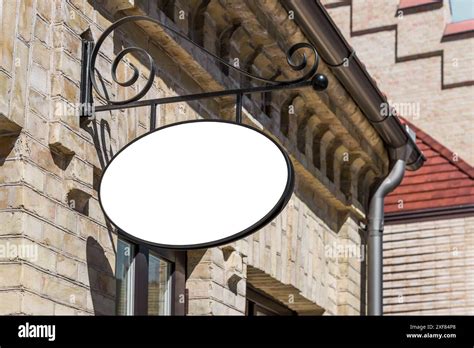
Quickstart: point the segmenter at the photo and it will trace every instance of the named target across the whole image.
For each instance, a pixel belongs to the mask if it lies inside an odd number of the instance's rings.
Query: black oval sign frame
[[[122,235],[134,242],[161,248],[177,250],[188,250],[210,248],[230,243],[254,233],[268,224],[281,213],[289,201],[294,190],[295,182],[294,168],[290,159],[287,153],[280,144],[279,144],[269,136],[260,130],[245,124],[222,120],[198,119],[200,120],[191,120],[173,123],[155,129],[138,137],[126,145],[115,154],[106,166],[101,177],[98,189],[99,204],[107,220],[117,227],[119,235]],[[272,209],[263,217],[258,221],[249,227],[241,231],[224,238],[204,243],[184,245],[175,245],[155,243],[137,237],[127,231],[122,230],[107,214],[102,204],[101,197],[101,188],[102,180],[110,165],[117,156],[135,142],[153,133],[167,128],[195,122],[218,122],[231,124],[236,126],[245,127],[259,133],[268,139],[280,150],[284,157],[287,167],[288,174],[287,181],[283,194]]]

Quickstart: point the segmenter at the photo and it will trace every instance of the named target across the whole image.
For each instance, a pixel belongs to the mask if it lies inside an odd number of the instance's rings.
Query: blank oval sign
[[[136,139],[116,154],[105,170],[100,183],[99,197],[102,208],[109,220],[128,236],[142,242],[161,247],[181,249],[204,248],[228,243],[254,232],[268,223],[280,213],[287,203],[293,190],[294,182],[293,168],[289,157],[278,144],[260,131],[245,125],[223,121],[199,120],[178,123],[163,127]]]

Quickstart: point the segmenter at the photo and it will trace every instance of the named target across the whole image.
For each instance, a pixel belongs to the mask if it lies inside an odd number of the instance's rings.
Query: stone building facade
[[[3,2],[0,8],[3,39],[0,60],[0,223],[0,314],[117,314],[118,310],[117,274],[124,266],[119,260],[120,235],[104,217],[99,205],[97,191],[101,173],[114,154],[133,139],[149,131],[149,109],[127,109],[97,114],[91,119],[79,119],[77,109],[80,97],[82,41],[96,39],[115,20],[127,15],[145,14],[181,31],[210,51],[260,76],[290,78],[298,75],[286,65],[285,50],[295,43],[306,41],[305,35],[279,1],[230,1],[66,0],[18,0]],[[280,142],[290,154],[296,173],[296,190],[283,213],[261,231],[227,246],[187,252],[183,255],[159,254],[172,264],[170,273],[182,270],[183,279],[174,274],[170,281],[184,285],[172,288],[176,303],[167,313],[194,315],[249,315],[249,306],[260,307],[260,314],[270,310],[264,301],[293,314],[360,314],[365,312],[364,290],[365,282],[364,243],[360,223],[364,221],[369,192],[377,179],[387,174],[389,163],[384,143],[350,96],[322,61],[319,70],[329,77],[329,88],[320,94],[308,88],[244,98],[245,122],[262,129]],[[139,22],[109,35],[102,48],[96,65],[112,98],[125,99],[145,83],[149,67],[140,55],[128,55],[118,68],[118,80],[123,81],[132,75],[132,65],[140,71],[138,86],[123,88],[114,83],[110,73],[112,58],[124,47],[135,45],[147,48],[156,63],[156,79],[146,97],[150,98],[233,87],[254,83],[223,67],[183,40],[169,36],[160,26]],[[171,104],[158,108],[158,126],[198,118],[233,118],[235,113],[233,100],[222,98],[191,103]],[[132,254],[136,267],[151,262],[148,255],[144,259]],[[130,285],[151,277],[146,271],[135,275]],[[136,304],[129,314],[146,312]],[[136,245],[139,256],[143,246]]]
[[[457,23],[451,13],[456,10],[456,1],[395,0],[377,1],[344,1],[332,0],[323,2],[334,21],[362,59],[392,104],[408,122],[415,125],[418,145],[428,159],[423,168],[406,176],[400,187],[387,198],[385,210],[387,218],[384,239],[384,310],[386,314],[404,315],[417,314],[472,315],[474,311],[474,285],[473,281],[474,249],[474,136],[474,37],[474,17]]]

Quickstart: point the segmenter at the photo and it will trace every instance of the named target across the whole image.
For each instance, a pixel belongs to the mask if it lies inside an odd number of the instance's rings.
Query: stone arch
[[[369,199],[372,192],[373,186],[377,178],[375,173],[371,167],[367,165],[367,168],[360,174],[358,182],[358,200],[364,209],[368,208]]]
[[[298,116],[297,119],[297,132],[296,136],[297,146],[298,149],[301,153],[306,154],[307,134],[307,127],[309,120],[311,116],[311,112],[305,111],[303,115],[304,116]]]
[[[351,163],[351,189],[350,187],[351,196],[355,198],[356,201],[359,201],[358,181],[361,175],[365,175],[366,173],[366,169],[368,168],[368,164],[358,155],[356,154],[354,159]]]
[[[158,6],[166,15],[169,18],[173,21],[175,20],[175,4],[176,0],[158,0]]]
[[[272,118],[272,93],[270,92],[263,92],[262,95],[261,104],[260,108],[261,110],[267,117]],[[275,80],[279,77],[280,77],[282,73],[280,69],[278,68],[274,74],[270,77],[271,80]]]
[[[329,132],[330,132],[329,127],[329,125],[324,123],[320,123],[317,127],[313,133],[312,150],[312,161],[314,166],[320,170],[321,170],[322,166],[322,157],[321,155],[322,141],[323,135]]]
[[[280,110],[280,130],[283,135],[287,137],[288,137],[289,133],[290,123],[290,116],[294,115],[290,112],[290,106],[292,106],[294,101],[299,95],[298,93],[291,93],[285,100],[281,105]]]
[[[288,116],[288,137],[291,142],[297,145],[297,147],[300,152],[305,153],[305,149],[306,133],[305,131],[308,119],[311,116],[306,107],[306,100],[303,94],[297,94],[288,108],[289,113]],[[292,106],[292,110],[293,114],[290,113],[290,109]]]
[[[219,34],[217,43],[218,47],[217,52],[218,52],[218,56],[230,64],[233,64],[230,61],[230,46],[231,38],[234,33],[241,25],[240,21],[236,21],[228,26]],[[225,76],[229,76],[229,67],[223,64],[219,64],[220,69]]]
[[[312,158],[313,133],[314,134],[317,130],[317,128],[320,123],[320,121],[314,113],[309,115],[305,129],[306,137],[305,135],[306,142],[305,147],[305,154],[308,158]],[[308,162],[312,163],[311,161]]]
[[[263,47],[262,45],[258,45],[243,61],[241,67],[241,69],[247,72],[252,73],[251,69],[257,57],[262,53]],[[242,88],[243,87],[248,87],[251,85],[252,79],[244,75],[241,75],[240,79]],[[251,94],[247,96],[251,98]]]
[[[199,5],[194,8],[190,17],[189,29],[188,36],[196,43],[201,46],[203,46],[204,42],[203,38],[204,34],[204,28],[205,14],[208,6],[211,0],[204,0],[199,3]]]
[[[341,142],[340,139],[339,139],[334,136],[332,139],[327,142],[325,154],[325,170],[326,176],[330,181],[334,183],[336,174],[337,174],[335,170],[335,164],[337,163],[336,158],[336,150],[341,146]]]
[[[346,146],[340,145],[335,151],[335,156],[336,160],[334,163],[334,177],[336,185],[339,189],[347,198],[351,198],[351,179],[352,175],[351,170],[351,163],[355,160],[355,156],[348,150]]]

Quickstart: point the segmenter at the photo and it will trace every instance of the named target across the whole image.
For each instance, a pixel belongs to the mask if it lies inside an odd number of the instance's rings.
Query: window
[[[246,305],[246,316],[290,316],[297,315],[297,313],[286,306],[285,305],[253,287],[248,284],[247,286],[246,293],[247,300]]]
[[[148,315],[171,315],[171,270],[170,263],[160,258],[154,254],[150,252],[149,257],[148,286]]]
[[[185,273],[186,251],[173,251],[150,247],[142,244],[136,244],[123,238],[119,238],[117,245],[116,268],[116,315],[185,315]]]
[[[474,2],[471,0],[450,0],[450,6],[452,18],[452,22],[459,22],[471,19],[474,19]]]
[[[134,254],[133,245],[123,240],[119,239],[117,244],[116,267],[116,296],[117,302],[116,306],[117,310],[116,311],[118,315],[132,315],[133,313],[134,280],[133,263],[133,258]]]

